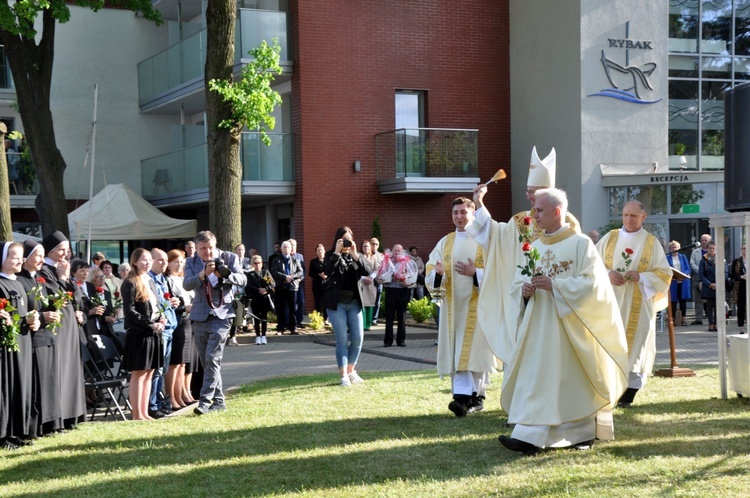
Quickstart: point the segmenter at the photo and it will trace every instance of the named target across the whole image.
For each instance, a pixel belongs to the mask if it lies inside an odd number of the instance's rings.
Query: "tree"
[[[4,146],[4,142],[7,130],[5,123],[0,122],[0,141],[3,145],[3,150],[0,156],[0,240],[7,241],[12,241],[12,224],[10,216],[10,206],[9,175],[8,168]]]
[[[275,106],[281,103],[281,96],[270,87],[276,73],[282,72],[279,62],[281,49],[276,40],[271,47],[264,41],[249,54],[255,59],[246,65],[240,78],[235,82],[233,76],[236,4],[235,0],[209,0],[206,12],[207,34],[207,49],[205,75],[206,85],[206,105],[208,136],[209,210],[209,227],[216,236],[219,247],[232,247],[241,242],[241,184],[243,171],[240,156],[241,135],[243,128],[258,129],[265,144],[271,145],[265,129],[274,129],[275,119],[271,114]]]
[[[16,89],[19,110],[35,170],[40,183],[40,193],[37,197],[35,203],[41,222],[44,236],[58,229],[68,235],[67,210],[63,185],[63,176],[67,165],[57,146],[50,107],[50,92],[54,59],[54,49],[56,24],[67,22],[70,17],[70,10],[64,0],[18,0],[14,3],[2,0],[0,4],[0,41],[4,46]],[[108,0],[108,5],[141,12],[143,17],[158,24],[162,23],[160,13],[154,9],[150,0]],[[104,7],[104,0],[75,0],[76,4],[97,11]],[[40,33],[35,29],[35,23],[41,14]]]

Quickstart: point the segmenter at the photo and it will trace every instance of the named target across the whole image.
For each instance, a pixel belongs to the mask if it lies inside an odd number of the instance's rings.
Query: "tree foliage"
[[[243,68],[242,75],[238,81],[211,79],[208,87],[221,95],[223,99],[231,105],[232,111],[231,118],[222,120],[217,126],[233,130],[239,133],[243,127],[253,130],[259,130],[263,141],[267,146],[271,143],[266,131],[275,129],[275,119],[272,115],[274,108],[282,102],[280,94],[271,88],[271,84],[275,78],[275,74],[281,74],[283,70],[279,64],[281,48],[277,39],[273,39],[273,45],[269,46],[264,39],[258,47],[248,52],[254,59]]]

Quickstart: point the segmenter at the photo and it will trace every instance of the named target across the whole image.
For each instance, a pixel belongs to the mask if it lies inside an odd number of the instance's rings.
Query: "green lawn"
[[[0,496],[245,496],[294,495],[327,497],[418,496],[597,496],[747,496],[750,485],[750,413],[746,399],[719,400],[716,367],[697,368],[697,378],[652,379],[631,410],[615,412],[616,441],[597,443],[592,451],[555,450],[528,458],[505,450],[496,439],[500,433],[509,433],[498,405],[500,377],[494,377],[485,411],[459,420],[448,411],[449,381],[438,379],[433,372],[362,373],[367,383],[347,389],[341,388],[335,375],[293,377],[250,384],[229,399],[229,410],[200,417],[193,415],[151,422],[89,423],[70,433],[40,440],[34,446],[0,454]]]

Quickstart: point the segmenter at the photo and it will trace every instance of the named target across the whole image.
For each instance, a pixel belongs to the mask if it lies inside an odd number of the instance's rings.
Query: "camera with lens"
[[[220,257],[213,260],[215,267],[215,271],[217,271],[222,278],[227,278],[231,273],[230,268],[226,266],[223,260]]]
[[[345,248],[350,247],[353,245],[352,241],[347,239],[343,239],[343,247]]]

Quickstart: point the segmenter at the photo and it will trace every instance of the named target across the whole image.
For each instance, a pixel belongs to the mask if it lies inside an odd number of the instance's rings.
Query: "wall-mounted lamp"
[[[353,166],[353,171],[356,172],[360,172],[361,170],[361,161],[354,161]]]

